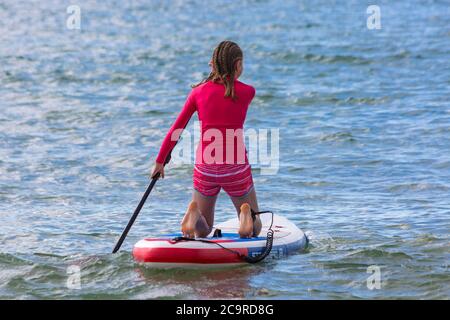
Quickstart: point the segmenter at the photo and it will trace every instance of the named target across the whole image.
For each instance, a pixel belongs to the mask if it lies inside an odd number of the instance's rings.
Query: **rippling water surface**
[[[60,1],[1,1],[0,10],[0,297],[9,299],[188,298],[324,299],[397,298],[448,299],[450,295],[449,257],[450,203],[450,46],[449,7],[447,1],[380,1],[382,30],[367,30],[366,23],[368,1],[248,1],[78,1],[82,14],[81,30],[66,29],[66,4]],[[147,174],[168,126],[178,113],[191,84],[204,77],[213,45],[226,38],[236,40],[244,50],[246,67],[242,80],[255,86],[258,92],[247,117],[246,128],[280,128],[280,170],[276,176],[262,176],[255,165],[254,177],[261,207],[286,216],[309,234],[312,245],[306,253],[237,270],[201,271],[156,271],[135,265],[130,254],[133,243],[145,236],[175,231],[190,195],[192,165],[171,166],[164,181],[159,182],[118,255],[109,253],[148,184]],[[81,290],[70,290],[66,286],[69,265],[80,265],[82,275]],[[381,268],[382,289],[367,289],[367,267],[374,265]],[[217,221],[223,221],[233,216],[230,200],[222,193],[217,208]]]

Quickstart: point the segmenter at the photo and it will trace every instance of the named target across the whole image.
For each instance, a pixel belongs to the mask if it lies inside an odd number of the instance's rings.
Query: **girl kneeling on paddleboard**
[[[194,112],[198,112],[198,117],[201,123],[201,139],[196,152],[196,158],[193,174],[193,184],[194,188],[192,200],[181,223],[181,230],[184,237],[206,237],[212,230],[214,219],[214,212],[216,200],[221,188],[225,190],[230,197],[237,211],[240,222],[239,235],[245,238],[258,235],[261,230],[261,221],[258,215],[254,221],[250,210],[259,211],[253,182],[251,169],[245,148],[243,133],[243,126],[248,108],[255,94],[255,88],[237,80],[243,72],[243,52],[236,43],[229,41],[223,41],[215,49],[210,63],[211,71],[208,77],[193,87],[180,113],[165,137],[155,162],[152,178],[158,173],[164,178],[164,163]]]

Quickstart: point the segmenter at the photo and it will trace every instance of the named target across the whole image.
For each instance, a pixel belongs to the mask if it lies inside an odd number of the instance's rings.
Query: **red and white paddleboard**
[[[220,267],[247,264],[237,254],[224,249],[213,243],[206,243],[198,241],[172,241],[176,237],[181,237],[181,232],[162,236],[157,238],[146,238],[136,243],[133,250],[133,255],[135,260],[148,266],[160,268],[187,267]],[[237,233],[239,222],[237,218],[229,220],[216,226],[222,231],[222,237],[212,237],[213,233],[206,238],[201,238],[251,257],[258,256],[266,247],[266,235],[271,222],[271,214],[263,214],[261,218],[263,227],[259,237],[245,239],[241,239]],[[286,218],[274,214],[272,229],[274,231],[272,251],[266,259],[273,258],[279,258],[306,249],[308,240],[304,232]]]

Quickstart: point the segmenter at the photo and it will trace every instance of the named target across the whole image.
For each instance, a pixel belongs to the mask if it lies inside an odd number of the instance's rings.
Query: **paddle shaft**
[[[120,248],[128,233],[134,223],[150,193],[152,190],[156,182],[159,178],[160,177],[160,173],[158,172],[152,179],[152,180],[138,205],[136,209],[118,241],[112,252],[112,253],[116,253]],[[176,145],[179,142],[177,141],[167,156],[164,163],[164,166],[170,162],[171,158],[171,154],[173,149]],[[184,125],[183,130],[186,128],[188,122]]]
[[[143,206],[154,186],[157,180],[159,179],[160,173],[158,172],[152,179],[143,196],[135,210],[131,218],[114,248],[112,252],[112,253],[116,253],[120,248],[128,233],[135,221]]]

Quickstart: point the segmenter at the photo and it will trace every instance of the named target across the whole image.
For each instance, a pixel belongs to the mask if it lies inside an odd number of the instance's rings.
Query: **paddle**
[[[112,253],[116,253],[120,248],[128,233],[136,219],[153,188],[160,176],[160,175],[159,171],[152,179],[143,196],[135,210],[132,216],[122,234],[115,246],[112,252]],[[164,164],[164,166],[170,161],[171,157],[171,153],[169,153]]]

